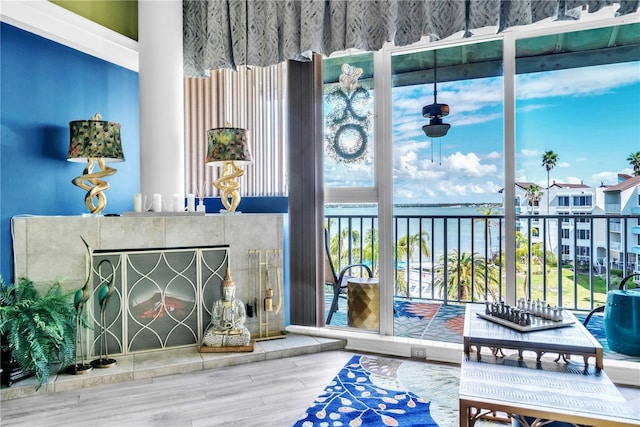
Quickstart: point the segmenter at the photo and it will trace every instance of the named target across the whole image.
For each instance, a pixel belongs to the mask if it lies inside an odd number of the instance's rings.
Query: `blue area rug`
[[[341,370],[307,410],[303,417],[295,423],[293,427],[332,426],[452,426],[456,424],[457,414],[457,402],[458,374],[456,368],[380,357],[359,355],[353,357]]]

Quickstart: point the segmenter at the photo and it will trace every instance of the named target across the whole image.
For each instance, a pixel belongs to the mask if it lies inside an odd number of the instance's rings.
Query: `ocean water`
[[[499,230],[504,224],[500,217],[501,211],[496,205],[467,205],[445,206],[418,205],[414,206],[398,206],[394,208],[394,231],[397,241],[404,236],[428,235],[426,242],[431,256],[419,258],[417,252],[409,262],[438,262],[442,255],[454,251],[472,253],[489,258],[499,252],[504,232]],[[377,211],[375,206],[342,206],[330,205],[325,210],[325,216],[331,218],[330,231],[333,237],[339,230],[351,229],[364,236],[373,227],[377,227]],[[490,217],[484,216],[480,209],[493,208],[493,213]]]
[[[502,214],[502,208],[496,205],[477,205],[401,205],[394,207],[394,215],[407,216],[423,215],[444,216],[465,216],[474,215],[472,216],[482,215],[480,209],[485,209],[491,207],[497,215]],[[377,207],[374,205],[328,205],[325,209],[325,215],[377,215]]]

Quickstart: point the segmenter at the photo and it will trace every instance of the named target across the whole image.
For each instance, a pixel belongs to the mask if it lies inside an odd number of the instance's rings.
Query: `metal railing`
[[[516,215],[516,284],[516,297],[544,301],[551,305],[576,310],[588,310],[605,303],[607,290],[616,288],[622,277],[639,270],[640,256],[630,251],[630,247],[639,245],[637,230],[640,219],[635,215],[563,215]],[[421,215],[416,216],[400,215],[393,216],[395,297],[424,299],[459,303],[502,299],[506,291],[504,247],[504,217],[500,215],[478,215],[451,216]],[[363,263],[371,266],[376,274],[380,270],[377,243],[378,220],[376,215],[325,215],[325,225],[328,231],[330,252],[337,268],[354,263]]]

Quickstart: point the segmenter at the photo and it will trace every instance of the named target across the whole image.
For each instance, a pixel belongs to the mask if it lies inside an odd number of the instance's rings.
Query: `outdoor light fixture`
[[[212,166],[222,166],[221,176],[213,184],[221,191],[221,200],[228,213],[234,213],[242,198],[238,190],[239,186],[237,179],[244,175],[245,171],[237,165],[245,165],[253,162],[247,139],[247,131],[244,129],[228,127],[211,129],[207,131],[207,153],[206,164]]]
[[[449,115],[449,105],[437,103],[437,79],[436,50],[433,51],[434,61],[434,66],[433,70],[434,74],[434,103],[423,107],[422,112],[423,117],[430,119],[429,124],[422,126],[422,129],[427,137],[434,138],[442,137],[446,135],[451,125],[442,122],[442,117]]]
[[[116,169],[107,166],[105,162],[120,162],[125,161],[122,148],[120,134],[120,124],[102,120],[101,114],[97,113],[89,120],[73,121],[69,122],[70,130],[70,141],[67,161],[88,163],[82,175],[72,180],[73,184],[87,191],[85,198],[85,204],[92,214],[100,214],[106,206],[106,197],[103,191],[109,188],[109,183],[100,179],[116,173]],[[100,171],[94,172],[95,164],[99,165]],[[94,205],[94,198],[97,200]]]

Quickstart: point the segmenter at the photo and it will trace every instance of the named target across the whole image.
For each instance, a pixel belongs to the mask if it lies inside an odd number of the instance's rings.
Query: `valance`
[[[582,7],[586,5],[591,13],[615,2],[608,0],[357,0],[183,0],[184,64],[184,76],[206,76],[209,69],[235,68],[239,65],[270,66],[290,59],[294,60],[309,61],[313,52],[325,55],[349,49],[377,51],[388,41],[400,46],[412,44],[427,36],[433,41],[442,39],[461,31],[464,37],[472,36],[472,30],[485,27],[496,27],[499,33],[512,26],[531,24],[546,18],[567,19],[579,19]],[[616,17],[637,11],[640,0],[616,1],[619,5]]]

